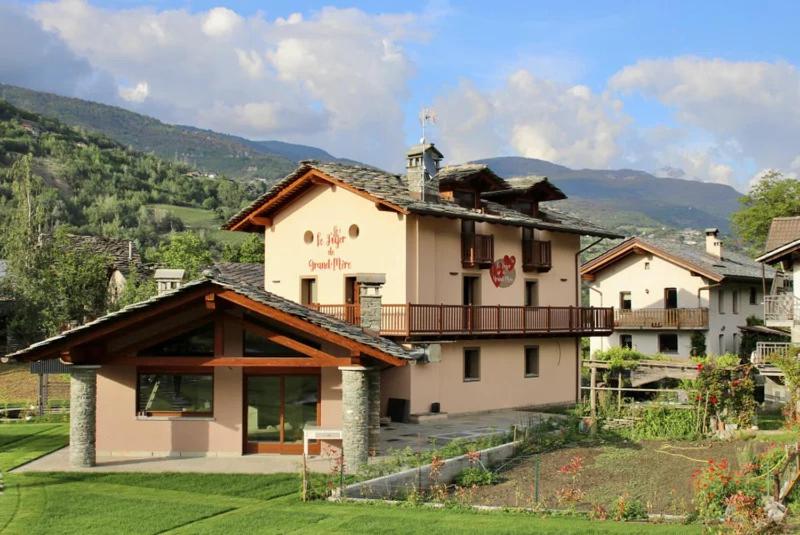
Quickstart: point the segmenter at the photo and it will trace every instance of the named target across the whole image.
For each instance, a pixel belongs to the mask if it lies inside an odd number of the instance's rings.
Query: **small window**
[[[353,239],[357,238],[359,236],[360,232],[358,225],[354,224],[352,224],[349,228],[348,233],[349,237]]]
[[[461,206],[468,208],[479,208],[476,191],[459,190],[453,191],[453,197],[456,203]]]
[[[732,333],[732,344],[733,342],[732,353],[737,354],[739,349],[738,346],[739,342],[737,333]]]
[[[148,416],[213,416],[213,375],[209,373],[140,373],[138,377],[137,394],[137,414]]]
[[[678,293],[676,288],[664,288],[664,300],[666,309],[674,309],[678,308]]]
[[[630,291],[620,292],[620,310],[632,310],[632,300]]]
[[[644,264],[644,269],[646,270],[650,270],[650,262],[648,261],[647,260]]]
[[[305,278],[301,280],[301,304],[307,305],[310,304],[317,303],[317,282],[316,278]]]
[[[659,353],[678,353],[678,334],[659,334],[658,340],[659,342]]]
[[[749,292],[749,303],[752,305],[757,305],[758,303],[758,291],[756,287],[750,287]]]
[[[539,377],[539,346],[525,346],[525,377]]]
[[[630,334],[621,334],[619,339],[620,341],[620,347],[624,348],[631,349],[633,348],[632,339],[632,335]]]
[[[304,234],[304,241],[306,244],[310,244],[313,242],[314,238],[314,234],[311,230],[307,230]]]
[[[480,348],[464,348],[464,381],[467,382],[480,380]]]
[[[725,353],[724,335],[725,334],[721,333],[718,336],[718,355],[721,355]]]
[[[725,294],[724,290],[720,288],[718,291],[718,310],[719,314],[725,314],[724,305],[724,300]]]
[[[529,307],[534,307],[538,306],[538,286],[537,281],[533,280],[525,280],[525,287],[524,306]]]
[[[739,312],[739,291],[737,290],[733,290],[731,294],[731,309],[733,314],[738,314]]]

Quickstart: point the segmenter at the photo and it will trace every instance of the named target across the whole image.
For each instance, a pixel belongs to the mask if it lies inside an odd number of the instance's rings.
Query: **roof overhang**
[[[630,238],[582,265],[580,269],[581,277],[585,280],[593,280],[599,272],[613,265],[617,262],[631,255],[651,254],[689,271],[694,274],[704,277],[714,282],[721,282],[725,277],[718,273],[709,270],[692,262],[663,250],[638,238]]]
[[[482,194],[483,197],[500,201],[512,199],[521,199],[542,202],[568,199],[565,193],[545,178],[529,186],[513,186],[509,189],[486,192]]]
[[[335,178],[307,164],[301,166],[277,186],[261,197],[244,210],[229,220],[222,228],[223,230],[252,232],[256,232],[272,226],[274,216],[316,186],[321,186],[344,189],[373,202],[378,209],[392,211],[404,214],[408,212],[402,207],[357,188],[341,180]]]
[[[756,258],[755,261],[758,262],[770,264],[774,264],[779,262],[789,255],[800,251],[800,239],[798,239],[783,245]]]

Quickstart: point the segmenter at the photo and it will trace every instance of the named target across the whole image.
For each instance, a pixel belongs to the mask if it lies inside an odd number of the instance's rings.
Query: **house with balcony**
[[[580,307],[578,266],[581,236],[619,238],[615,234],[542,205],[566,196],[544,177],[505,181],[484,165],[441,166],[442,154],[430,143],[411,148],[404,176],[364,166],[306,161],[224,225],[228,230],[258,233],[264,237],[265,265],[223,264],[196,280],[10,355],[14,361],[34,361],[57,356],[72,367],[72,451],[76,465],[91,464],[97,451],[113,455],[229,455],[302,452],[304,431],[314,430],[321,440],[310,445],[312,453],[343,450],[347,468],[358,468],[376,448],[381,418],[396,419],[570,403],[578,399],[580,337],[612,334],[613,308]]]
[[[775,269],[775,275],[771,285],[769,294],[764,297],[764,319],[767,327],[786,334],[789,342],[758,342],[752,358],[759,368],[760,373],[768,379],[765,391],[767,399],[773,401],[786,401],[782,372],[769,364],[769,358],[776,355],[785,356],[793,347],[800,346],[800,217],[779,217],[772,220],[764,253],[755,260]]]
[[[707,354],[738,353],[741,341],[740,326],[744,326],[749,316],[763,317],[762,303],[764,295],[761,265],[742,254],[724,250],[717,229],[707,229],[704,246],[651,239],[631,238],[583,264],[580,275],[588,283],[591,305],[601,307],[614,306],[614,333],[608,336],[591,338],[591,352],[618,346],[633,348],[646,354],[661,354],[684,360],[696,352],[697,342],[703,340]]]

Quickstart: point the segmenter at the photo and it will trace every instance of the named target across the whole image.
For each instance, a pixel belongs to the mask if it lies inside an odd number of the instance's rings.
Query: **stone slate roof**
[[[500,224],[505,224],[586,235],[613,238],[624,237],[587,222],[563,215],[556,211],[542,211],[542,217],[532,217],[495,203],[484,201],[484,210],[477,210],[463,207],[449,201],[429,202],[416,199],[409,193],[405,177],[368,167],[327,162],[303,161],[295,171],[277,183],[248,206],[232,217],[222,228],[228,229],[244,219],[259,207],[279,194],[284,188],[309,171],[314,169],[409,212],[425,215],[467,219]],[[467,164],[463,166],[451,166],[462,168],[469,166],[486,167],[481,164]],[[441,176],[441,169],[437,176]]]
[[[471,163],[466,164],[452,165],[443,167],[436,173],[436,178],[441,184],[450,186],[457,184],[464,184],[478,175],[483,174],[500,189],[508,189],[508,186],[504,180],[493,172],[487,164]]]
[[[69,239],[75,247],[100,255],[110,257],[113,268],[125,274],[127,274],[131,265],[135,266],[138,271],[142,270],[143,266],[142,260],[135,244],[128,240],[85,235],[69,235]]]
[[[546,192],[550,195],[540,200],[552,200],[567,199],[566,194],[552,183],[544,176],[539,176],[531,175],[506,178],[505,181],[510,187],[509,189],[482,193],[482,197],[492,199],[524,194],[528,192]]]
[[[31,345],[23,349],[7,355],[8,359],[17,360],[34,351],[68,340],[78,334],[87,332],[99,326],[108,324],[178,295],[205,285],[215,285],[235,292],[262,304],[292,315],[356,342],[361,343],[397,358],[412,360],[410,352],[400,345],[386,338],[370,335],[359,327],[336,319],[266,291],[247,282],[249,276],[247,272],[249,268],[243,267],[238,273],[243,275],[241,279],[236,278],[237,269],[228,269],[224,276],[219,270],[210,270],[204,273],[206,278],[192,281],[179,288],[127,306],[75,328]]]
[[[244,263],[222,262],[214,265],[212,270],[218,273],[225,278],[238,281],[253,286],[263,288],[265,281],[265,268],[263,264],[257,263]]]
[[[695,245],[683,243],[676,243],[665,240],[648,238],[645,242],[650,243],[656,247],[722,276],[729,278],[743,278],[762,279],[762,266],[747,255],[726,249],[723,243],[723,258],[721,259],[707,253],[704,244]],[[767,268],[766,275],[771,278],[775,272]]]
[[[772,220],[767,239],[764,251],[766,253],[773,251],[789,243],[800,240],[800,217],[777,217]]]

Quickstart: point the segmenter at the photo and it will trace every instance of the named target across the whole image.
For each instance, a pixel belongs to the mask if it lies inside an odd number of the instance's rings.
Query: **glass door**
[[[253,375],[246,377],[245,399],[246,453],[302,453],[303,428],[307,425],[317,425],[319,416],[319,375]],[[318,453],[319,445],[309,447],[311,453]]]

